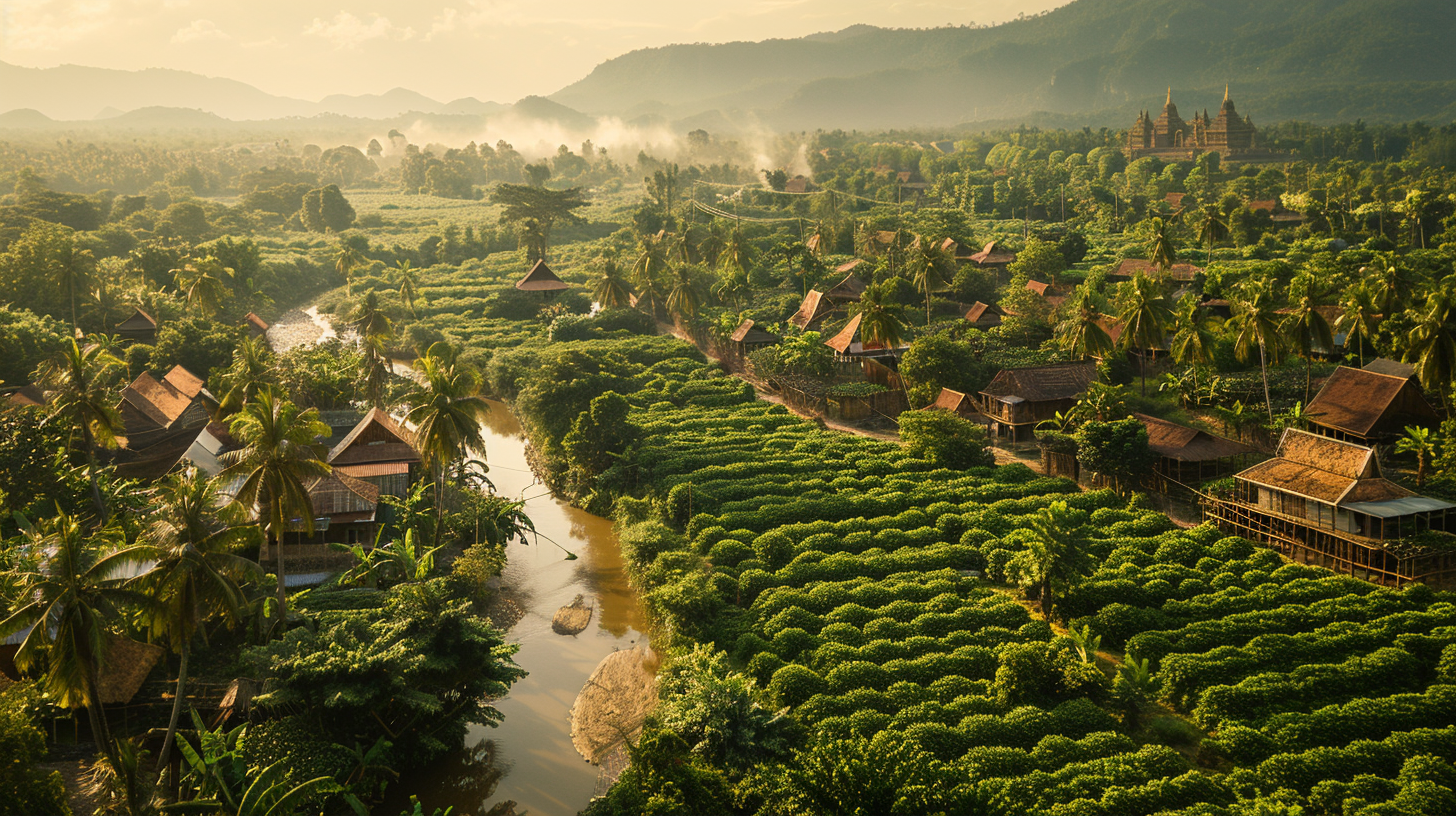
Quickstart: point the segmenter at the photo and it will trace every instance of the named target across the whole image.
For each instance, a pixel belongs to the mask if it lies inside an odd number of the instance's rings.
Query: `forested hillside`
[[[1093,124],[1121,124],[1140,108],[1154,106],[1167,86],[1185,92],[1189,104],[1214,106],[1225,83],[1233,83],[1241,101],[1263,122],[1294,117],[1318,119],[1450,119],[1456,58],[1448,47],[1456,21],[1451,4],[1437,0],[1079,0],[1050,13],[994,27],[893,30],[859,26],[834,34],[758,43],[694,44],[636,51],[600,65],[591,75],[553,95],[554,101],[592,113],[659,113],[677,118],[715,109],[757,111],[768,125],[787,128],[943,125],[1018,117],[1041,111],[1094,116]]]

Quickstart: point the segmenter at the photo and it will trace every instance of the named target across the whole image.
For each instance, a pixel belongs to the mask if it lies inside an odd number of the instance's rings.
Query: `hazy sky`
[[[711,4],[679,0],[458,0],[442,3],[383,0],[364,5],[324,0],[0,0],[0,61],[36,68],[68,63],[120,69],[173,68],[242,80],[271,93],[313,100],[331,93],[378,93],[402,86],[443,101],[466,96],[509,103],[526,94],[549,94],[589,73],[599,62],[637,48],[684,42],[721,42],[798,36],[863,23],[889,27],[922,27],[999,22],[1064,4],[1068,0],[720,0]]]

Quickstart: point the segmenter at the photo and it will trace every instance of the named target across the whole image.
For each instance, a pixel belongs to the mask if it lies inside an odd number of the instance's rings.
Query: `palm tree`
[[[199,633],[206,639],[204,623],[218,615],[231,625],[237,623],[246,604],[239,582],[259,576],[258,564],[232,553],[252,540],[256,529],[247,523],[234,505],[223,505],[216,483],[191,470],[184,475],[170,478],[154,490],[151,505],[153,512],[142,536],[142,550],[156,566],[136,580],[137,586],[156,601],[148,622],[153,633],[164,635],[180,658],[173,707],[157,766],[158,772],[166,766],[182,708],[192,642]]]
[[[735,275],[743,280],[747,281],[754,262],[754,254],[752,245],[743,231],[741,225],[737,225],[728,235],[723,250],[718,258],[720,267],[726,270],[731,270]]]
[[[45,554],[37,568],[22,575],[17,607],[0,624],[0,632],[9,635],[30,627],[15,656],[16,665],[25,671],[42,665],[46,668],[45,686],[57,704],[66,707],[85,706],[96,742],[113,767],[117,767],[117,751],[107,724],[99,688],[111,626],[125,618],[125,610],[131,607],[147,608],[149,599],[124,585],[126,579],[115,575],[119,568],[142,561],[144,553],[134,548],[123,548],[124,537],[119,529],[107,525],[88,535],[80,520],[64,513],[37,524],[30,538],[33,551]]]
[[[454,461],[468,457],[472,451],[483,448],[481,425],[490,408],[489,403],[479,395],[479,377],[473,369],[455,365],[449,346],[436,342],[415,364],[425,382],[404,400],[413,406],[406,419],[415,425],[422,460],[425,465],[433,468],[437,489],[436,498],[437,518],[435,537],[438,544],[445,506],[444,477],[447,467]]]
[[[1213,360],[1213,350],[1216,341],[1212,329],[1212,321],[1207,310],[1194,295],[1190,294],[1181,298],[1173,312],[1171,352],[1174,361],[1182,365],[1189,365],[1195,368],[1211,364]]]
[[[381,407],[385,404],[384,393],[390,373],[390,365],[385,351],[393,335],[393,326],[387,314],[380,308],[375,290],[370,289],[363,300],[349,316],[349,325],[360,336],[361,358],[361,378],[371,407]]]
[[[346,294],[352,295],[353,272],[367,264],[367,260],[360,250],[351,244],[340,241],[334,259],[334,265],[336,270],[346,282]]]
[[[689,264],[677,263],[671,269],[669,275],[670,288],[667,294],[666,305],[670,314],[681,320],[693,317],[697,312],[699,302],[698,285],[693,273],[694,269]]]
[[[860,316],[860,325],[859,330],[862,342],[866,346],[878,346],[892,351],[899,348],[907,331],[906,327],[898,314],[900,307],[890,302],[881,286],[871,286],[865,292],[859,301],[852,306],[851,314]]]
[[[124,363],[99,343],[88,344],[83,348],[73,337],[63,346],[59,357],[44,364],[39,373],[40,383],[51,392],[47,421],[62,421],[70,430],[70,450],[84,455],[88,464],[88,475],[97,524],[105,524],[106,508],[99,489],[97,447],[114,448],[122,426],[114,405],[116,384],[125,369]]]
[[[1405,436],[1398,440],[1395,446],[1395,450],[1400,453],[1409,452],[1415,453],[1418,465],[1417,474],[1417,489],[1423,488],[1426,475],[1428,461],[1436,454],[1436,443],[1430,428],[1419,426],[1405,426]]]
[[[70,305],[72,332],[73,337],[80,335],[77,318],[76,300],[78,292],[84,293],[89,288],[88,283],[96,272],[96,261],[91,250],[77,248],[74,241],[66,240],[62,253],[48,269],[48,281],[65,293]]]
[[[641,235],[638,241],[637,256],[631,269],[631,280],[639,294],[639,305],[644,301],[648,302],[652,314],[655,318],[658,313],[662,296],[662,278],[668,267],[667,253],[664,242],[651,235]]]
[[[237,412],[246,403],[250,401],[261,391],[278,385],[278,372],[275,366],[276,359],[271,349],[263,338],[244,337],[234,351],[231,363],[221,376],[226,389],[220,404],[219,415],[228,416]]]
[[[1399,311],[1407,301],[1411,284],[1408,274],[1397,262],[1393,255],[1386,253],[1379,253],[1372,264],[1360,269],[1378,312],[1386,316],[1392,315]]]
[[[188,263],[181,268],[171,271],[179,291],[181,291],[188,306],[204,318],[210,318],[219,311],[223,300],[228,291],[227,283],[223,278],[232,276],[232,270],[225,268],[214,258],[210,256],[202,260]]]
[[[228,466],[224,473],[226,478],[242,478],[233,500],[246,510],[256,513],[257,523],[264,535],[264,547],[271,541],[275,548],[279,621],[286,620],[286,573],[282,546],[290,523],[297,520],[308,534],[313,534],[313,512],[305,481],[328,474],[332,470],[324,459],[326,448],[315,440],[329,434],[329,428],[321,419],[316,409],[301,410],[272,389],[263,389],[230,420],[230,431],[240,448],[222,455]]]
[[[598,274],[592,283],[591,295],[601,308],[622,308],[630,305],[630,289],[616,258],[612,256],[603,256],[598,263]]]
[[[1137,272],[1130,283],[1129,295],[1118,318],[1124,327],[1121,342],[1124,349],[1137,347],[1153,355],[1163,345],[1167,334],[1167,328],[1172,318],[1172,313],[1167,304],[1167,298],[1160,286],[1146,275]],[[1139,361],[1142,394],[1146,397],[1146,361]]]
[[[727,247],[727,237],[723,228],[719,222],[715,220],[708,224],[707,228],[696,246],[697,255],[709,266],[715,266],[719,263],[720,257]]]
[[[1055,337],[1062,350],[1074,359],[1084,360],[1090,357],[1103,357],[1114,349],[1113,341],[1101,324],[1107,319],[1100,310],[1091,287],[1084,285],[1079,287],[1070,302],[1068,316],[1055,327]]]
[[[1211,265],[1214,245],[1227,239],[1230,232],[1228,225],[1217,208],[1211,205],[1207,205],[1202,208],[1198,223],[1198,239],[1200,243],[1208,247],[1208,258],[1207,263]]]
[[[416,316],[415,304],[418,294],[417,290],[418,282],[417,272],[408,259],[397,261],[396,265],[395,276],[398,282],[398,290],[401,300],[410,311],[412,316]]]
[[[1305,404],[1310,399],[1312,361],[1314,354],[1321,351],[1328,352],[1334,349],[1333,331],[1328,319],[1320,312],[1308,287],[1305,292],[1298,300],[1281,323],[1280,331],[1285,347],[1293,351],[1306,362],[1306,383]]]
[[[1415,364],[1417,376],[1422,383],[1431,383],[1441,391],[1443,407],[1449,402],[1448,389],[1442,385],[1450,383],[1456,372],[1456,334],[1453,334],[1452,313],[1456,306],[1456,298],[1449,287],[1441,287],[1431,291],[1427,298],[1426,306],[1417,323],[1408,333],[1404,361]]]
[[[1342,312],[1334,324],[1335,329],[1346,333],[1347,338],[1344,346],[1348,349],[1350,338],[1358,338],[1357,354],[1362,367],[1364,363],[1364,349],[1367,341],[1374,343],[1381,315],[1368,282],[1363,282],[1349,288],[1341,302]]]
[[[1071,509],[1065,501],[1058,501],[1040,509],[1029,520],[1028,528],[1031,533],[1026,549],[1016,554],[1006,565],[1007,574],[1021,586],[1035,590],[1042,615],[1049,623],[1053,618],[1056,592],[1079,581],[1094,565],[1086,546],[1086,530],[1087,516],[1084,511]]]
[[[917,239],[911,247],[907,259],[907,268],[912,282],[924,296],[926,309],[926,326],[931,323],[931,294],[948,283],[954,275],[955,263],[944,251],[939,248],[938,242]]]
[[[1151,234],[1148,247],[1150,260],[1162,270],[1166,272],[1176,263],[1177,257],[1176,249],[1169,234],[1168,225],[1162,218],[1156,217],[1150,219]]]
[[[533,263],[537,260],[546,260],[547,247],[548,241],[547,229],[540,220],[533,218],[526,218],[520,223],[518,235],[519,240],[518,247],[525,250],[528,263]]]
[[[1254,351],[1258,351],[1266,400],[1266,406],[1269,422],[1273,423],[1272,401],[1269,393],[1267,367],[1270,356],[1276,364],[1281,356],[1282,348],[1277,315],[1273,303],[1272,287],[1268,280],[1259,281],[1249,280],[1233,302],[1233,314],[1229,324],[1235,333],[1234,343],[1236,359],[1245,363]]]

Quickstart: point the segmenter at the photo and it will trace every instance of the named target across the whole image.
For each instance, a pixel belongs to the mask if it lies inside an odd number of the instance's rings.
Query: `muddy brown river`
[[[587,805],[597,787],[599,769],[583,760],[571,743],[569,710],[597,663],[612,652],[646,642],[644,613],[627,583],[611,522],[559,501],[534,476],[527,462],[521,427],[505,405],[494,401],[485,436],[490,479],[502,495],[527,498],[526,510],[543,537],[527,545],[511,544],[500,591],[525,613],[507,637],[521,647],[514,660],[530,674],[514,685],[509,696],[495,703],[505,718],[497,727],[472,726],[464,750],[424,772],[396,782],[388,802],[375,812],[391,815],[407,808],[408,795],[418,795],[428,816],[435,808],[453,807],[452,816],[498,816],[511,813],[534,816],[572,816]],[[577,635],[562,636],[552,631],[552,618],[558,608],[572,603],[578,594],[595,609],[589,627]],[[563,548],[578,557],[569,561]]]

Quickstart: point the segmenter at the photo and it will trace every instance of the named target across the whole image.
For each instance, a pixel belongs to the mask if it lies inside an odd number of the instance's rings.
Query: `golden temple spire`
[[[1168,90],[1166,105],[1172,105],[1171,92],[1171,87],[1169,87]]]
[[[1230,100],[1230,88],[1229,84],[1226,84],[1226,87],[1224,101],[1226,102]]]

